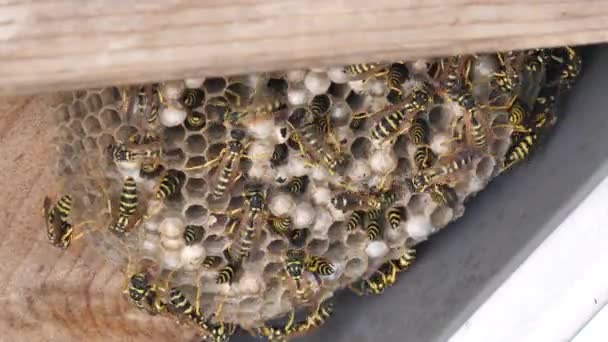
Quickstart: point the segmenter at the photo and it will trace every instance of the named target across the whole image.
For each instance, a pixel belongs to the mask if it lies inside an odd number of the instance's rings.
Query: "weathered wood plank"
[[[0,3],[0,93],[20,93],[176,79],[191,76],[229,74],[311,66],[323,66],[384,59],[416,58],[460,53],[601,42],[608,41],[608,2],[600,0],[504,0],[480,1],[448,0],[422,1],[313,0],[305,1],[245,0],[226,1],[220,0],[195,1],[189,0],[158,1],[136,0],[44,1],[6,0]]]

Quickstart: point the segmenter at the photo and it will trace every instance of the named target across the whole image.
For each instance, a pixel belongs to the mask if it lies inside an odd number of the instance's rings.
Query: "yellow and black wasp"
[[[138,200],[137,188],[135,180],[131,177],[128,177],[124,180],[119,203],[119,214],[116,220],[109,225],[109,230],[117,234],[125,234],[130,225],[130,219],[136,214],[139,201]]]
[[[451,207],[457,203],[458,198],[453,188],[445,184],[433,184],[429,189],[430,195],[432,200],[439,205],[443,205]]]
[[[398,103],[402,99],[403,93],[402,84],[409,79],[409,71],[407,67],[404,63],[392,63],[388,71],[387,78],[387,84],[389,91],[387,98],[391,103]]]
[[[218,284],[231,283],[240,264],[247,258],[255,240],[258,229],[261,225],[261,221],[264,216],[260,213],[265,209],[266,201],[266,191],[262,191],[256,186],[249,186],[243,195],[247,204],[247,211],[243,214],[239,223],[238,236],[236,240],[223,252],[229,263],[220,270],[216,281]]]
[[[169,169],[161,179],[158,188],[155,193],[154,197],[158,200],[162,200],[167,198],[177,193],[181,184],[180,178],[179,174],[177,170]]]
[[[328,95],[322,94],[321,95],[317,95],[312,98],[308,106],[311,113],[317,118],[322,117],[328,112],[332,104],[331,100]]]
[[[289,155],[288,147],[286,143],[283,143],[275,145],[270,161],[271,165],[271,167],[275,168],[284,164],[287,163],[287,158]]]
[[[290,193],[294,195],[300,195],[306,192],[307,187],[309,183],[309,177],[306,175],[298,177],[295,177],[286,184],[285,189]]]
[[[182,105],[187,109],[192,110],[202,105],[205,99],[205,91],[199,88],[189,88],[184,90],[179,100]]]
[[[464,152],[448,158],[443,158],[438,165],[432,168],[426,169],[419,172],[412,178],[411,183],[415,192],[425,192],[434,184],[443,184],[450,183],[454,175],[462,170],[468,169],[473,161],[471,153]]]
[[[365,212],[361,210],[354,210],[351,214],[346,226],[347,231],[351,231],[355,229],[362,224],[364,218]]]
[[[393,285],[396,281],[399,269],[396,265],[394,261],[390,260],[380,266],[378,270],[371,275],[368,279],[361,280],[351,288],[354,292],[360,295],[364,295],[379,294],[383,293],[385,289]]]
[[[364,210],[379,209],[381,208],[383,200],[380,192],[364,191],[357,192],[348,190],[339,193],[330,200],[331,204],[337,209],[344,211],[357,210]]]
[[[207,123],[207,122],[205,114],[197,111],[189,111],[186,118],[185,123],[186,128],[190,130],[196,131],[204,129]]]
[[[437,159],[437,156],[429,146],[419,146],[416,150],[413,157],[416,167],[418,171],[424,170],[432,167]]]
[[[183,235],[184,239],[186,245],[192,245],[201,241],[204,236],[205,232],[205,230],[203,226],[197,225],[187,225],[185,228]]]
[[[145,272],[140,272],[132,275],[129,279],[127,290],[129,300],[137,306],[140,310],[144,310],[153,316],[163,312],[166,308],[166,303],[163,301],[161,293],[162,289],[151,283],[150,275]]]
[[[433,99],[426,86],[422,86],[414,89],[407,95],[402,103],[390,106],[371,115],[381,115],[381,118],[375,122],[370,131],[370,138],[377,144],[381,144],[387,141],[390,141],[408,129],[414,117],[418,116],[418,113],[426,111],[432,103]]]
[[[525,69],[531,72],[537,72],[541,71],[544,66],[550,61],[550,55],[549,50],[544,48],[538,49],[532,49],[527,51],[525,60],[524,65]]]
[[[290,138],[294,141],[302,155],[312,162],[322,164],[333,174],[339,164],[340,159],[332,148],[327,144],[328,124],[326,117],[319,117],[313,118],[311,122],[300,125],[296,128],[290,122],[289,124],[292,129]]]
[[[573,47],[565,47],[561,48],[557,48],[551,49],[549,53],[550,59],[547,65],[547,85],[558,85],[561,91],[570,89],[581,72],[582,66],[582,59],[579,53]]]
[[[158,115],[164,101],[160,92],[159,86],[158,82],[153,84],[143,85],[136,88],[133,88],[123,91],[123,109],[129,119],[132,113],[145,119],[149,129],[155,129],[159,127]]]
[[[388,64],[374,63],[363,63],[359,64],[353,64],[346,67],[346,72],[350,75],[352,80],[363,80],[367,79],[371,77],[380,77],[386,75],[388,71]]]
[[[334,305],[327,300],[326,301],[319,303],[316,308],[315,311],[308,315],[305,320],[300,322],[296,323],[294,329],[300,334],[308,333],[324,324],[331,316],[334,311]]]
[[[283,236],[288,236],[293,224],[292,218],[288,216],[282,217],[270,216],[268,219],[268,223],[272,231],[277,234]]]
[[[300,282],[304,270],[310,272],[314,275],[318,282],[320,282],[320,276],[327,276],[333,274],[335,271],[335,266],[326,259],[322,257],[309,255],[304,251],[299,249],[290,249],[286,251],[285,270],[288,276],[292,279],[296,281],[296,285],[300,290]]]
[[[295,319],[295,313],[293,310],[289,315],[286,322],[280,325],[269,325],[265,324],[255,330],[255,334],[263,337],[268,339],[268,341],[277,342],[286,342],[292,334],[296,332]]]
[[[72,209],[72,197],[69,195],[63,195],[54,205],[49,197],[45,197],[43,205],[44,218],[46,223],[47,238],[52,245],[64,249],[69,247],[73,238],[73,226],[67,221]]]
[[[430,133],[430,128],[428,124],[423,118],[418,118],[413,121],[408,129],[408,135],[411,142],[416,145],[428,145],[429,141]]]
[[[520,81],[517,66],[518,55],[512,52],[505,53],[497,53],[496,56],[498,63],[498,70],[491,75],[490,84],[491,88],[498,88],[503,93],[512,93],[519,85]]]
[[[400,206],[394,206],[389,208],[386,212],[386,217],[387,221],[391,227],[393,229],[397,229],[403,220],[404,222],[406,218],[406,211],[404,207]]]

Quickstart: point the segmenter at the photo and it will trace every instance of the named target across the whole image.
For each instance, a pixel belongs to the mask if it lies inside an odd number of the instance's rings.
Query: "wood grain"
[[[113,265],[100,256],[94,249],[88,248],[85,240],[78,240],[66,253],[51,247],[47,242],[40,213],[43,196],[55,192],[52,168],[57,157],[52,144],[51,118],[49,108],[57,99],[52,96],[0,98],[0,158],[3,162],[0,186],[3,191],[0,207],[0,217],[3,223],[2,240],[0,244],[0,322],[0,341],[146,341],[187,340],[188,332],[182,332],[171,320],[160,318],[152,319],[137,310],[125,300],[121,293],[124,282],[123,274]]]
[[[608,41],[608,2],[600,0],[454,0],[405,1],[383,0],[311,0],[303,1],[263,0],[183,0],[161,1],[139,0],[126,1],[118,0],[48,0],[44,1],[2,0],[0,4],[0,93],[10,94],[177,79],[189,76],[228,74],[313,66],[324,66],[384,59],[416,58],[451,54],[574,44],[583,44]]]

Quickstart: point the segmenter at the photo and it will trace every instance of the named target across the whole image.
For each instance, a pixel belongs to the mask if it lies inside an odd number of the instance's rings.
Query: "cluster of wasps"
[[[432,200],[443,205],[452,205],[457,198],[452,188],[456,174],[470,167],[476,156],[492,155],[491,147],[495,139],[495,129],[507,127],[511,129],[511,144],[501,166],[501,171],[505,171],[527,159],[539,140],[556,122],[556,99],[571,87],[581,71],[581,55],[572,47],[503,52],[483,57],[492,59],[497,67],[495,71],[486,77],[473,78],[473,67],[480,57],[474,55],[449,57],[426,62],[427,79],[420,79],[417,85],[405,95],[401,86],[409,77],[408,69],[402,63],[384,64],[378,63],[351,65],[348,70],[358,77],[386,77],[390,91],[387,98],[393,105],[373,114],[364,113],[354,118],[378,117],[370,131],[370,137],[376,144],[393,144],[398,136],[406,134],[409,140],[416,148],[413,158],[416,170],[408,182],[413,191],[430,193]],[[461,114],[451,123],[452,137],[450,142],[450,155],[437,155],[429,145],[432,134],[427,121],[422,119],[432,105],[449,103],[459,109]],[[524,84],[532,79],[539,80],[540,88],[533,101],[522,96]],[[490,111],[505,110],[508,115],[508,124],[498,125],[491,122]],[[485,89],[484,99],[480,101],[476,89]],[[354,212],[354,223],[362,214]]]
[[[405,62],[357,64],[344,68],[351,80],[379,79],[387,83],[386,107],[373,112],[356,113],[349,122],[350,130],[363,130],[376,149],[391,148],[403,135],[415,149],[413,156],[414,170],[404,175],[389,175],[379,183],[365,190],[351,189],[347,172],[352,157],[335,135],[330,114],[332,99],[327,94],[315,95],[307,104],[288,113],[285,89],[273,89],[273,78],[261,77],[251,93],[245,84],[233,83],[226,88],[225,96],[206,99],[207,95],[202,88],[186,89],[175,104],[162,97],[159,84],[128,88],[123,91],[122,109],[135,124],[146,129],[121,142],[107,146],[108,160],[117,165],[136,165],[139,174],[123,178],[117,206],[107,195],[109,221],[105,226],[107,231],[120,238],[142,231],[142,223],[158,213],[163,203],[180,192],[184,182],[183,172],[209,170],[208,204],[229,202],[238,181],[244,182],[241,206],[236,210],[214,213],[225,218],[225,234],[232,239],[221,255],[208,255],[202,262],[203,267],[217,272],[214,282],[231,286],[243,270],[262,229],[289,242],[283,257],[283,280],[291,284],[299,305],[307,308],[300,320],[295,309],[279,324],[264,321],[258,327],[243,327],[247,332],[276,342],[309,332],[327,320],[333,312],[333,304],[321,295],[323,283],[337,272],[337,266],[324,256],[314,255],[305,248],[307,229],[295,229],[291,216],[277,217],[268,210],[269,199],[281,192],[297,198],[305,193],[311,181],[308,175],[276,180],[274,187],[251,178],[240,162],[257,157],[247,155],[253,139],[248,133],[247,126],[271,117],[280,129],[281,141],[274,146],[269,162],[274,169],[284,166],[293,154],[305,159],[311,167],[320,167],[343,180],[330,201],[333,207],[347,214],[346,231],[363,230],[370,241],[383,239],[385,227],[397,230],[407,219],[407,210],[400,200],[405,192],[428,193],[433,201],[451,207],[459,200],[453,186],[458,173],[470,168],[475,158],[491,154],[496,129],[510,128],[511,143],[500,168],[505,171],[527,159],[537,142],[556,122],[556,102],[559,95],[570,88],[580,72],[582,58],[574,48],[566,47],[500,53],[486,55],[497,68],[489,75],[475,76],[473,71],[481,56],[456,56],[426,61],[424,76],[414,74]],[[153,315],[170,316],[200,329],[203,340],[226,341],[237,331],[237,324],[222,321],[221,302],[214,314],[205,317],[200,308],[201,283],[193,301],[178,287],[170,287],[171,276],[155,277],[154,272],[141,266],[134,272],[127,270],[125,292],[129,300],[139,309]],[[209,119],[198,108],[206,102],[219,109],[221,123],[231,129],[223,147],[215,159],[181,170],[167,168],[163,163],[162,132],[159,115],[163,107],[176,106],[188,112],[184,124],[190,130],[203,130]],[[48,240],[54,246],[64,249],[88,232],[78,230],[94,221],[71,222],[73,199],[68,193],[54,202],[48,197],[43,201]],[[398,274],[408,269],[416,257],[414,249],[406,248],[399,257],[386,261],[365,278],[353,282],[349,288],[359,295],[381,294],[396,282]],[[437,106],[446,104],[458,109],[459,114],[450,124],[449,155],[437,155],[431,143],[433,133],[428,121],[429,112]],[[206,226],[186,225],[183,235],[184,243],[189,246],[200,242],[205,234]],[[524,86],[531,79],[540,80],[536,96],[522,96]],[[137,179],[157,181],[154,191],[143,196]],[[509,121],[503,125],[494,124],[489,112],[506,111]]]

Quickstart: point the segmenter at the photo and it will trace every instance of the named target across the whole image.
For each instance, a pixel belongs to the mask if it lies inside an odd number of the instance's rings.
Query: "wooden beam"
[[[409,59],[441,55],[573,44],[584,44],[608,41],[608,2],[600,0],[436,0],[432,1],[358,0],[317,0],[295,1],[259,0],[184,0],[162,1],[138,0],[127,1],[113,0],[52,0],[31,2],[26,0],[0,0],[0,93],[25,93],[96,86],[176,79],[193,76],[226,74],[351,63],[381,59]]]

